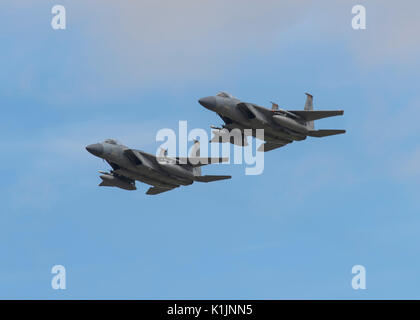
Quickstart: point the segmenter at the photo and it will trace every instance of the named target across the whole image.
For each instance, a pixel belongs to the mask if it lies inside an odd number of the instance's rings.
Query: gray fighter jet
[[[242,146],[247,145],[245,129],[253,129],[251,135],[256,136],[256,129],[264,129],[264,139],[265,143],[260,146],[258,151],[269,151],[283,146],[296,140],[298,141],[305,140],[307,136],[314,137],[322,137],[345,133],[345,130],[314,130],[314,120],[341,115],[345,112],[341,110],[323,111],[313,110],[313,96],[307,93],[307,97],[304,110],[286,110],[280,109],[276,103],[272,102],[272,108],[268,109],[255,104],[241,101],[229,94],[224,92],[220,92],[215,96],[206,97],[199,99],[199,103],[206,108],[218,114],[225,123],[220,127],[211,126],[215,135],[210,142],[228,142]],[[238,138],[233,134],[233,130],[241,136]]]
[[[94,155],[103,159],[113,168],[110,172],[100,172],[102,181],[99,186],[117,187],[127,190],[136,190],[135,179],[153,186],[145,193],[153,195],[168,191],[183,185],[191,185],[194,181],[205,182],[209,182],[228,179],[232,176],[206,175],[201,175],[201,166],[207,164],[224,162],[228,161],[228,158],[204,158],[200,157],[200,151],[199,142],[195,142],[194,146],[191,150],[190,156],[186,158],[176,157],[177,158],[167,157],[167,150],[162,150],[158,157],[154,155],[138,150],[128,148],[113,139],[107,139],[101,143],[91,144],[86,147],[87,151]]]

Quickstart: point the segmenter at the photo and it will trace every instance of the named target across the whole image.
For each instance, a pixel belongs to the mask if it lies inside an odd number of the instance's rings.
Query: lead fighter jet
[[[211,126],[215,135],[210,142],[229,142],[238,145],[243,146],[247,145],[245,129],[253,129],[251,135],[256,136],[256,129],[264,129],[264,137],[265,143],[260,146],[258,151],[269,151],[281,147],[294,141],[305,140],[307,136],[314,137],[322,137],[345,133],[345,130],[314,130],[314,120],[341,115],[345,112],[341,110],[323,111],[313,110],[313,95],[306,93],[307,97],[304,110],[287,110],[279,109],[278,105],[272,102],[272,110],[250,103],[244,102],[223,91],[214,96],[206,97],[199,99],[199,103],[206,108],[218,114],[225,123],[222,127],[217,127]],[[240,133],[241,137],[234,140],[233,129]]]
[[[139,150],[131,149],[121,144],[113,139],[107,139],[101,143],[91,144],[86,147],[87,151],[94,155],[103,159],[113,168],[110,172],[100,172],[102,181],[98,186],[105,186],[116,187],[128,190],[136,190],[135,180],[137,180],[153,186],[145,194],[153,195],[172,190],[182,185],[186,186],[191,184],[195,181],[204,182],[210,182],[219,180],[230,179],[232,176],[206,175],[201,175],[201,166],[207,164],[224,162],[228,161],[228,158],[204,158],[200,157],[200,153],[199,142],[196,141],[188,158],[174,157],[176,158],[168,157],[166,150],[162,149],[160,155],[156,156]]]

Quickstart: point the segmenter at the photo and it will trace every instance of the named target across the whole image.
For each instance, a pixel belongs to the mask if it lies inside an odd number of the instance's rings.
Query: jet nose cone
[[[216,106],[216,98],[213,96],[207,96],[209,97],[204,97],[200,99],[199,98],[199,103],[206,108],[211,110],[215,108]]]
[[[102,144],[96,143],[97,144],[92,144],[87,146],[86,149],[87,151],[96,156],[100,156],[103,152],[103,148]]]

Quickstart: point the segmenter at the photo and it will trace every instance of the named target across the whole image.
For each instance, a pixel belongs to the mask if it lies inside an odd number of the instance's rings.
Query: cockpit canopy
[[[224,91],[220,92],[215,96],[223,97],[224,98],[228,98],[235,99],[235,97],[230,94],[226,92],[222,92]]]
[[[104,144],[105,143],[116,145],[121,145],[121,143],[115,139],[108,139],[104,140]]]

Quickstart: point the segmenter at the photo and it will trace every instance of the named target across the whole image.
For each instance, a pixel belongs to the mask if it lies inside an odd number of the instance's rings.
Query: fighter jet
[[[199,142],[196,141],[191,150],[190,156],[186,158],[177,157],[173,158],[167,156],[167,150],[161,149],[159,157],[139,150],[131,149],[123,145],[114,139],[106,139],[104,142],[88,145],[86,148],[90,153],[105,160],[113,168],[108,172],[99,171],[102,181],[98,186],[103,186],[116,187],[127,190],[136,190],[135,180],[137,180],[153,186],[147,190],[146,194],[153,195],[169,191],[182,185],[186,186],[191,184],[195,181],[204,182],[209,182],[228,179],[232,176],[218,175],[201,175],[201,166],[212,163],[219,163],[228,161],[228,158],[206,158],[200,157],[200,151]]]
[[[269,151],[286,145],[295,141],[305,140],[307,136],[314,137],[322,137],[345,133],[345,130],[314,130],[314,120],[341,115],[345,112],[341,110],[323,111],[313,110],[313,95],[306,93],[307,97],[304,110],[284,110],[279,108],[278,104],[271,102],[273,108],[269,109],[252,103],[244,102],[225,92],[221,92],[214,96],[206,97],[199,99],[199,103],[206,108],[218,114],[225,123],[220,127],[211,126],[213,129],[214,136],[210,142],[228,142],[238,145],[243,146],[247,145],[246,134],[245,129],[253,129],[251,135],[256,136],[256,129],[264,129],[264,139],[265,143],[260,146],[258,151]],[[232,132],[233,128],[241,136],[236,139]]]

